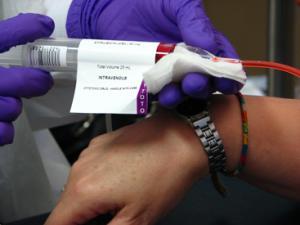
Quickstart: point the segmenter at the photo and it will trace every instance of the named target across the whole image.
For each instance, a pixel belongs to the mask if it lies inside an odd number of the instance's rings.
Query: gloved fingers
[[[218,47],[215,39],[216,39],[214,30],[210,20],[206,14],[204,8],[202,1],[196,0],[181,0],[179,1],[175,1],[178,7],[174,7],[176,14],[176,22],[178,26],[182,36],[183,40],[186,44],[201,48],[206,50],[212,53],[216,53]]]
[[[47,72],[38,69],[26,68],[13,68],[9,69],[0,67],[0,96],[17,97],[24,97],[28,98],[42,95],[46,94],[53,85],[53,79],[51,75]]]
[[[7,144],[11,144],[13,142],[14,134],[14,128],[12,124],[13,123],[0,122],[0,146],[2,146]]]
[[[209,76],[197,73],[188,73],[184,78],[181,85],[182,85],[182,89],[185,94],[191,97],[199,99],[207,99],[210,95],[212,92],[212,82],[210,77]]]
[[[217,56],[222,57],[230,58],[239,59],[239,58],[238,54],[233,46],[230,42],[225,36],[224,34],[219,31],[218,32],[215,28],[214,30],[216,37],[216,38],[218,45],[218,51],[216,54]]]
[[[217,56],[229,58],[233,58],[238,59],[239,57],[237,53],[232,45],[224,35],[220,32],[216,30],[215,29],[216,37],[217,38],[219,53],[218,51]],[[236,81],[224,78],[214,78],[214,85],[215,89],[225,94],[233,94],[238,92],[243,86],[242,84]]]
[[[207,15],[206,15],[202,1],[196,0],[180,0],[178,5],[177,12],[177,22],[182,36],[185,43],[197,47],[199,47],[219,56],[226,57],[234,58],[238,58],[236,51],[226,37],[215,29]],[[223,78],[213,78],[213,88],[225,94],[230,94],[237,93],[241,89],[242,85],[238,82]],[[190,88],[183,87],[186,94],[191,95],[187,89]]]
[[[161,105],[167,108],[173,108],[175,107],[183,101],[185,96],[181,90],[180,85],[172,83],[167,85],[160,91],[158,98]]]
[[[13,121],[21,114],[22,110],[22,103],[20,99],[19,98],[5,97],[0,96],[0,109],[4,109],[5,110],[0,110],[0,121],[12,122]]]
[[[37,14],[33,14],[27,13],[29,14],[21,14],[15,17],[6,20],[0,21],[0,53],[8,50],[12,47],[18,45],[24,44],[28,42],[31,42],[39,38],[48,37],[52,34],[55,25],[52,19],[46,16],[41,15]]]
[[[214,78],[214,88],[218,91],[223,93],[224,94],[233,94],[238,93],[243,86],[242,84],[234,80],[229,79],[225,78]]]

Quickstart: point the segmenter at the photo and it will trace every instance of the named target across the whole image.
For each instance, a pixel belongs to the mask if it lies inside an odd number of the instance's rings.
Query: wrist
[[[243,134],[242,133],[242,125],[241,110],[239,102],[236,96],[232,95],[231,96],[221,95],[216,95],[211,98],[211,103],[209,107],[209,116],[215,127],[217,132],[216,137],[220,136],[223,145],[225,150],[226,158],[226,165],[222,166],[226,171],[235,171],[240,161]],[[184,140],[189,140],[190,148],[194,148],[193,151],[201,151],[201,153],[198,152],[198,161],[199,165],[198,172],[199,176],[207,175],[209,170],[209,165],[217,165],[221,166],[221,162],[213,160],[214,157],[218,158],[222,156],[221,149],[217,156],[215,152],[209,157],[213,157],[212,162],[208,163],[208,158],[209,150],[204,149],[202,141],[198,133],[199,132],[197,129],[197,135],[194,129],[191,125],[187,125],[186,129],[187,136],[191,137]],[[192,108],[197,110],[197,119],[200,115],[199,113],[204,109],[202,107],[198,107],[199,103],[196,104],[194,103]],[[181,131],[185,131],[181,126]],[[206,120],[206,117],[202,119]],[[204,167],[204,162],[205,164],[205,170]],[[213,133],[213,130],[210,131]]]
[[[163,124],[166,124],[166,126],[169,130],[169,136],[173,138],[173,143],[177,146],[174,148],[178,150],[176,152],[178,161],[186,171],[192,179],[197,180],[208,175],[209,173],[209,166],[207,154],[204,150],[202,145],[194,130],[188,122],[180,116],[176,114],[169,111],[162,110],[156,115],[159,119],[158,118],[157,122],[160,127],[164,127]],[[172,149],[172,154],[174,153],[174,149]]]
[[[232,95],[228,96],[224,95],[214,95],[211,100],[210,112],[212,119],[215,124],[217,131],[218,131],[223,143],[227,159],[226,163],[226,167],[227,171],[231,171],[235,170],[239,162],[240,156],[240,151],[242,147],[242,120],[240,114],[240,106],[236,96]]]

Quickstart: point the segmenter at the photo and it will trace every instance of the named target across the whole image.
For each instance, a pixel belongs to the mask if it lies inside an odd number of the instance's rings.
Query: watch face
[[[204,100],[192,99],[188,99],[186,100],[178,106],[177,107],[176,109],[179,114],[186,116],[192,116],[196,114],[198,114],[203,111],[203,110],[207,108],[207,104],[208,102]]]

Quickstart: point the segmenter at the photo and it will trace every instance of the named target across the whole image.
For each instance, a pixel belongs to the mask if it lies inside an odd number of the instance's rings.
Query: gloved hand
[[[110,39],[144,41],[158,41],[166,43],[173,43],[184,42],[189,45],[202,48],[218,56],[234,58],[238,58],[234,49],[227,39],[218,31],[214,27],[204,11],[204,7],[201,0],[103,0],[99,1],[95,0],[74,0],[69,11],[67,26],[67,30],[70,37],[85,38]],[[191,73],[186,75],[181,84],[170,84],[163,88],[159,95],[159,100],[162,105],[169,107],[173,107],[180,103],[186,95],[197,98],[205,99],[212,93],[217,90],[226,94],[232,94],[238,92],[242,85],[237,82],[226,79],[208,78],[207,76],[195,73]]]
[[[0,146],[7,144],[12,143],[14,135],[14,131],[12,122],[18,117],[22,110],[22,103],[21,98],[23,97],[28,98],[45,94],[53,85],[53,80],[49,73],[37,69],[25,68],[4,68],[0,67]],[[35,14],[20,14],[19,16],[2,21],[0,21],[0,53],[7,51],[13,46],[19,45],[34,41],[36,39],[49,36],[54,31],[54,22],[48,17]]]

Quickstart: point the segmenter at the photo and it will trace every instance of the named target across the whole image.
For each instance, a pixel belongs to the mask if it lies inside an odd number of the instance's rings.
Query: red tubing
[[[300,70],[296,68],[282,64],[273,62],[262,61],[258,61],[246,60],[245,61],[241,61],[243,66],[247,68],[253,67],[258,68],[274,69],[277,70],[285,72],[293,75],[299,78],[300,78]]]

